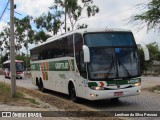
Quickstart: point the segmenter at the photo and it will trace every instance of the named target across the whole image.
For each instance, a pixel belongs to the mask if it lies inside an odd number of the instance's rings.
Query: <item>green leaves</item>
[[[134,21],[140,21],[140,24],[145,23],[147,24],[147,29],[149,30],[153,29],[158,30],[160,30],[160,0],[154,0],[150,1],[147,5],[147,10],[144,12],[140,14],[133,16],[132,19]]]
[[[41,43],[45,41],[50,37],[52,36],[46,35],[46,33],[42,30],[38,32],[37,32],[34,37],[34,39],[36,43],[41,42]]]

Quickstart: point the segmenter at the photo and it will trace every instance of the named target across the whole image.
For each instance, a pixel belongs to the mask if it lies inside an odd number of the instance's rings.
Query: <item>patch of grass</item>
[[[160,93],[160,85],[157,85],[153,87],[151,89],[152,92]]]
[[[0,96],[0,102],[2,102],[6,103],[15,101],[16,102],[18,100],[23,98],[23,94],[19,92],[17,92],[12,98],[11,95],[11,89],[9,85],[5,84],[0,82],[0,94],[1,98]]]
[[[31,98],[26,98],[26,100],[33,104],[39,105],[39,104],[35,99]]]
[[[26,94],[22,90],[18,89],[18,87],[15,88],[17,88],[16,92],[16,93],[12,98],[11,95],[11,89],[10,84],[7,84],[0,82],[0,102],[6,104],[11,105],[9,104],[14,105],[19,105],[23,106],[23,105],[27,106],[25,105],[30,106],[38,106],[41,104],[34,99],[32,97],[26,98]]]

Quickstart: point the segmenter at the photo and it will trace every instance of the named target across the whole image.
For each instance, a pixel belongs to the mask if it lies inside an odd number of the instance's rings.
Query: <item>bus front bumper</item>
[[[110,90],[95,90],[89,89],[88,95],[88,99],[91,100],[100,100],[105,99],[116,98],[130,96],[139,95],[141,91],[141,86],[136,87],[128,88],[124,89]]]

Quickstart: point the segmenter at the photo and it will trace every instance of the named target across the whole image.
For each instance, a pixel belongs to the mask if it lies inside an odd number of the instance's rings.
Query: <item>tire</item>
[[[41,91],[40,81],[38,79],[37,82],[38,90]]]
[[[111,101],[115,101],[115,102],[120,100],[118,99],[120,98],[112,98]]]
[[[78,96],[77,98],[76,93],[74,85],[72,84],[70,87],[70,96],[72,101],[76,103],[80,102],[79,101]]]
[[[40,79],[38,83],[38,87],[39,91],[44,92],[47,90],[43,87],[43,83],[41,79]]]

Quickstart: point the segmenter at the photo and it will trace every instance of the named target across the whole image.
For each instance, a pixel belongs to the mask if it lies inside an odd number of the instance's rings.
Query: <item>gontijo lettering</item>
[[[65,62],[61,63],[56,63],[55,66],[56,69],[68,69],[69,67],[67,62],[63,63]]]

